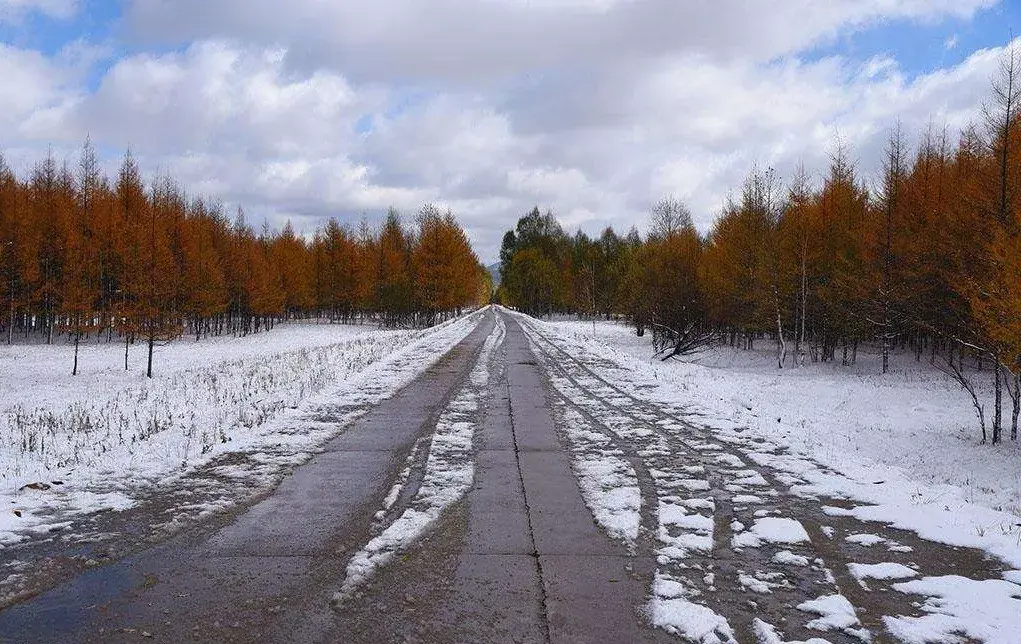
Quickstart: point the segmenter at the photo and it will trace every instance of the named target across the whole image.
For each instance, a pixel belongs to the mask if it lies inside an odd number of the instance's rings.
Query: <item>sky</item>
[[[411,217],[426,202],[454,210],[486,264],[496,259],[502,233],[534,206],[554,211],[569,232],[645,229],[651,204],[668,195],[687,201],[699,230],[709,231],[724,202],[754,167],[771,167],[788,179],[800,164],[818,182],[838,141],[848,148],[863,178],[874,176],[889,131],[898,121],[913,142],[931,125],[955,131],[979,119],[1002,50],[1021,25],[1020,0],[365,0],[0,0],[0,152],[23,177],[48,150],[73,163],[87,136],[95,143],[111,176],[129,148],[147,176],[170,172],[190,194],[219,199],[230,211],[243,205],[249,221],[279,227],[287,220],[307,235],[330,216],[355,226],[364,217],[376,222],[390,205]]]

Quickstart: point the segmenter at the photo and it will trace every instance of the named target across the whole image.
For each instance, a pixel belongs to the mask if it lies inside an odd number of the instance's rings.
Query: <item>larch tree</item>
[[[649,324],[654,330],[654,340],[664,360],[701,349],[710,337],[706,327],[706,303],[699,275],[703,246],[686,205],[669,197],[655,204],[652,209],[651,232],[639,261],[643,268],[643,288],[649,301]]]
[[[82,150],[78,166],[76,202],[65,221],[62,302],[64,326],[74,343],[74,354],[72,375],[77,375],[78,369],[79,347],[81,340],[98,326],[95,316],[100,292],[99,285],[96,219],[97,203],[100,199],[101,179],[97,158],[91,141],[87,139]],[[69,186],[66,190],[74,190]]]
[[[26,271],[26,278],[31,286],[33,302],[37,305],[40,313],[39,320],[45,331],[47,344],[52,344],[54,323],[59,304],[63,248],[62,234],[64,229],[62,221],[68,212],[67,199],[61,193],[63,188],[57,164],[50,149],[44,160],[33,168],[30,184],[30,196],[31,220],[33,224],[32,238],[27,245],[32,256]]]
[[[1012,177],[1011,159],[1014,154],[1014,141],[1011,132],[1015,127],[1021,105],[1021,40],[1012,40],[1005,49],[999,62],[998,71],[992,82],[992,102],[984,107],[983,113],[985,120],[990,150],[995,158],[996,168],[995,201],[994,205],[996,217],[1002,227],[1012,228],[1015,224],[1014,219],[1014,203],[1017,177]]]
[[[208,325],[211,319],[225,312],[229,305],[229,294],[220,256],[216,251],[215,240],[216,221],[200,199],[191,206],[191,214],[182,232],[182,313],[191,319],[192,331],[196,340],[209,331]]]
[[[989,145],[996,162],[995,200],[994,205],[996,221],[1002,229],[1013,231],[1016,226],[1014,207],[1017,179],[1011,164],[1016,138],[1011,132],[1016,128],[1021,101],[1021,45],[1014,39],[1005,49],[1000,61],[997,75],[993,78],[992,88],[993,102],[984,109]],[[1000,441],[1002,429],[1002,369],[1003,357],[996,352],[998,344],[990,343],[992,348],[995,374],[995,396],[992,440],[994,444]]]
[[[406,322],[413,309],[413,280],[411,272],[411,257],[412,243],[401,221],[400,214],[392,207],[388,212],[379,236],[377,261],[376,296],[377,308],[383,315],[384,325],[394,327]]]
[[[417,217],[418,233],[411,260],[416,290],[420,303],[427,320],[432,321],[440,311],[451,310],[455,299],[454,290],[456,286],[456,264],[459,260],[453,242],[445,225],[440,211],[434,206],[428,204],[422,208]]]
[[[808,286],[809,222],[814,200],[803,164],[799,166],[787,190],[787,205],[778,227],[780,251],[786,259],[788,265],[794,267],[796,287],[796,294],[792,308],[796,312],[793,325],[795,344],[795,365],[804,366],[806,353],[808,310]]]
[[[899,325],[895,323],[895,305],[900,302],[900,270],[902,261],[898,253],[900,247],[898,243],[902,226],[904,201],[902,197],[907,179],[906,143],[899,123],[891,132],[887,141],[882,168],[882,178],[878,198],[879,217],[875,219],[879,225],[872,228],[873,257],[878,260],[873,272],[878,273],[877,288],[877,315],[871,320],[879,330],[882,349],[882,374],[889,372],[890,351],[894,340],[898,334]]]
[[[284,308],[289,316],[298,317],[312,308],[314,301],[312,279],[312,263],[304,240],[295,234],[289,219],[280,234],[270,242],[272,253],[281,282],[285,300]]]
[[[0,156],[0,278],[4,296],[3,309],[6,314],[6,342],[12,345],[19,297],[23,288],[24,271],[22,269],[23,260],[19,255],[25,252],[25,230],[27,219],[24,209],[23,192],[14,174],[1,153]]]
[[[160,177],[152,185],[148,202],[138,219],[134,222],[135,242],[134,254],[135,272],[133,276],[133,315],[140,335],[146,340],[147,356],[146,376],[152,378],[154,349],[157,344],[169,341],[179,336],[183,330],[180,318],[179,284],[180,268],[171,249],[170,236],[170,224],[179,214],[179,209],[182,199],[176,186],[169,177]]]

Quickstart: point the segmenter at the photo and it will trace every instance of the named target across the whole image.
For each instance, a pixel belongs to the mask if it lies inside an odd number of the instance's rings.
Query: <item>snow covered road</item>
[[[704,643],[1021,642],[1021,566],[1005,545],[995,554],[944,542],[929,523],[891,519],[870,499],[875,492],[787,449],[739,430],[709,430],[680,401],[657,401],[645,376],[555,328],[501,309],[491,309],[467,338],[394,397],[380,401],[256,504],[113,563],[93,569],[36,597],[0,612],[0,641],[326,641],[589,642],[686,641]],[[316,423],[331,423],[329,406],[321,408]]]

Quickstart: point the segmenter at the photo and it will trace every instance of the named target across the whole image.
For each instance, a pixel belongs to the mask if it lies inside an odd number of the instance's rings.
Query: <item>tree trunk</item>
[[[884,332],[882,347],[882,373],[885,374],[889,372],[889,356],[890,350],[888,334]]]
[[[72,376],[77,376],[78,356],[80,339],[81,333],[77,332],[75,335],[74,346],[74,358],[73,365]]]
[[[801,310],[800,347],[804,346],[806,339],[807,298],[807,240],[803,240],[802,247],[801,278]],[[799,349],[799,353],[801,365],[804,366],[804,354],[800,352],[804,349]]]
[[[1012,410],[1011,439],[1013,441],[1017,439],[1019,415],[1021,415],[1021,374],[1014,376],[1014,394],[1012,397]]]
[[[992,431],[992,444],[1000,443],[1002,431],[1002,387],[1001,368],[998,358],[994,357],[994,417]]]
[[[787,350],[786,344],[783,331],[781,311],[778,290],[774,285],[774,301],[776,314],[778,353],[778,368],[783,369],[786,358]]]
[[[150,330],[148,337],[148,349],[147,370],[146,374],[148,378],[152,378],[152,369],[153,355],[154,343],[155,339],[154,330]]]

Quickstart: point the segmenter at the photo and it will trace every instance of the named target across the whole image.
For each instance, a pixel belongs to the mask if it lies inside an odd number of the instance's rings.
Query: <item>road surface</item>
[[[845,500],[793,494],[797,476],[772,468],[762,454],[783,458],[783,449],[753,441],[721,440],[678,405],[653,404],[627,383],[627,372],[565,349],[529,319],[494,308],[475,331],[422,376],[338,435],[269,494],[225,519],[199,526],[76,577],[0,612],[0,642],[188,642],[769,642],[818,638],[829,643],[898,641],[898,620],[927,616],[918,597],[890,587],[907,576],[960,575],[974,579],[996,579],[1004,567],[978,552],[924,541],[914,534],[844,516]]]

